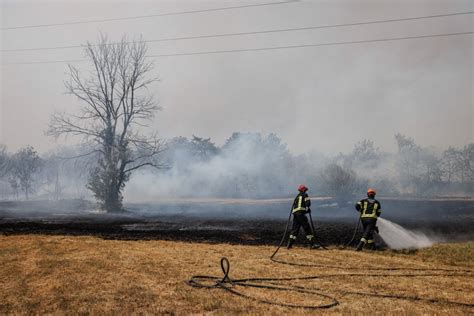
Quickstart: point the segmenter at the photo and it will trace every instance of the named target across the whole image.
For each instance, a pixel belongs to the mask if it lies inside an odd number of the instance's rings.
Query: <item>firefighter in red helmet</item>
[[[306,234],[307,239],[311,245],[315,249],[320,247],[316,242],[315,244],[314,236],[306,214],[310,212],[311,201],[307,193],[308,188],[304,185],[300,185],[298,188],[299,193],[294,200],[292,208],[293,219],[293,223],[291,231],[288,242],[287,248],[290,249],[293,245],[297,238],[300,229],[302,226]]]
[[[378,228],[376,226],[377,219],[381,214],[381,205],[379,201],[375,199],[376,191],[370,187],[367,192],[367,198],[360,201],[355,205],[356,210],[360,213],[360,216],[364,231],[361,239],[358,245],[356,250],[359,251],[367,244],[368,249],[375,250],[374,235],[374,231],[378,232]]]

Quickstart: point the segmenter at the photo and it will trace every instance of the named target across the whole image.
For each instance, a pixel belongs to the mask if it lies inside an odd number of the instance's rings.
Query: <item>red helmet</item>
[[[367,190],[367,194],[370,195],[376,195],[376,193],[375,189],[370,188]]]
[[[309,189],[304,185],[303,184],[298,187],[298,191],[303,192],[305,192]]]

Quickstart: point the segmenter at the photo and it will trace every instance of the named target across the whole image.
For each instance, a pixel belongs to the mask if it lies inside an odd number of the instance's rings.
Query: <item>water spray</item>
[[[392,249],[422,248],[432,246],[435,242],[421,232],[415,232],[407,229],[395,223],[385,219],[379,217],[378,222],[380,228],[380,232],[379,234],[386,244]]]

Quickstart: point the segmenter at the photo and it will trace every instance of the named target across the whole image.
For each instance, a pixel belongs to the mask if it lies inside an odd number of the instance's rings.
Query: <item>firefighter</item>
[[[374,231],[378,232],[378,229],[376,225],[377,219],[381,213],[381,205],[379,201],[375,199],[376,191],[373,189],[369,188],[367,192],[367,198],[360,201],[355,205],[356,210],[360,213],[360,216],[363,227],[363,234],[361,239],[356,249],[358,251],[362,250],[362,249],[366,244],[368,249],[375,250],[374,235]]]
[[[297,188],[299,192],[295,199],[293,203],[292,209],[293,219],[293,223],[287,246],[288,249],[292,248],[292,246],[297,238],[300,229],[302,226],[306,234],[306,237],[310,244],[313,249],[317,249],[321,246],[314,242],[314,236],[306,214],[311,212],[310,208],[311,204],[310,198],[306,192],[308,189],[305,185],[301,185]]]

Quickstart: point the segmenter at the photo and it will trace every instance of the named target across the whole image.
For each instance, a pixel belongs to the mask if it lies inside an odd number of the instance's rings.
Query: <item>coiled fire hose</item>
[[[188,285],[199,288],[219,288],[238,296],[253,300],[258,302],[286,307],[298,308],[315,309],[329,308],[337,305],[340,303],[333,297],[318,291],[297,286],[280,286],[277,284],[273,284],[270,282],[275,281],[287,280],[289,279],[271,278],[257,278],[233,279],[229,278],[230,264],[227,258],[223,257],[220,262],[221,268],[224,275],[222,278],[211,276],[203,276],[199,275],[193,276],[191,278],[187,283]],[[285,303],[281,303],[257,298],[253,296],[245,294],[236,290],[236,286],[251,287],[276,291],[288,291],[308,294],[321,297],[328,300],[328,302],[317,305],[301,305]],[[212,281],[212,284],[205,284],[204,281]],[[263,284],[263,282],[267,282],[267,284]]]
[[[312,288],[285,284],[285,283],[298,280],[311,280],[346,277],[396,277],[405,278],[409,277],[414,278],[439,276],[443,277],[454,276],[474,277],[474,270],[457,270],[441,269],[419,268],[388,268],[370,269],[381,271],[405,270],[418,271],[432,271],[429,273],[421,273],[411,274],[405,273],[393,274],[387,273],[383,274],[345,273],[282,278],[255,278],[231,279],[229,275],[230,267],[229,259],[222,257],[220,263],[223,274],[222,278],[213,276],[199,275],[192,276],[190,280],[185,283],[196,288],[221,289],[238,296],[262,303],[292,308],[317,309],[321,309],[330,308],[340,304],[336,297],[321,292],[323,289]],[[235,289],[239,286],[244,287],[250,287],[275,291],[281,291],[301,293],[309,295],[321,297],[328,301],[323,303],[315,305],[309,305],[284,303],[260,298],[243,293]],[[474,303],[470,303],[433,298],[426,298],[417,296],[413,296],[374,292],[350,291],[331,289],[331,291],[337,292],[343,295],[357,295],[369,297],[387,298],[431,303],[452,305],[470,308],[474,308]],[[451,273],[432,273],[436,271],[451,271]],[[340,266],[339,268],[347,269],[349,268]],[[320,265],[328,268],[330,266]],[[351,268],[355,270],[361,268]]]
[[[224,256],[220,261],[223,277],[221,278],[215,276],[199,275],[194,275],[186,283],[191,286],[196,288],[221,289],[238,296],[262,303],[291,308],[318,309],[324,309],[334,307],[340,303],[336,297],[320,292],[324,289],[303,287],[299,286],[285,284],[288,282],[300,280],[312,280],[333,278],[358,277],[364,278],[385,277],[411,278],[428,277],[436,276],[441,277],[457,276],[474,277],[474,270],[461,270],[434,268],[377,267],[370,267],[371,273],[340,273],[297,277],[279,278],[255,278],[231,279],[229,275],[230,267],[230,261]],[[316,305],[309,305],[285,303],[259,298],[254,296],[242,293],[235,288],[240,287],[250,287],[275,291],[281,291],[302,293],[323,298],[327,301]],[[433,298],[383,293],[373,293],[358,291],[350,291],[331,289],[331,291],[339,293],[343,295],[355,295],[424,302],[438,304],[446,304],[470,308],[474,308],[474,303],[470,303]],[[358,271],[364,270],[358,267],[350,267],[339,265],[332,265],[313,263],[309,264],[288,262],[275,259],[276,255],[283,244],[287,235],[292,213],[290,212],[287,224],[282,239],[270,258],[275,263],[306,267],[322,267],[328,269],[336,269]],[[360,225],[360,219],[359,219],[351,239],[347,243],[343,245],[342,249],[348,247],[354,240]],[[375,271],[381,272],[398,271],[410,271],[413,273],[372,273]],[[317,238],[316,240],[324,249],[329,250]],[[313,223],[310,212],[311,227],[315,236]]]

